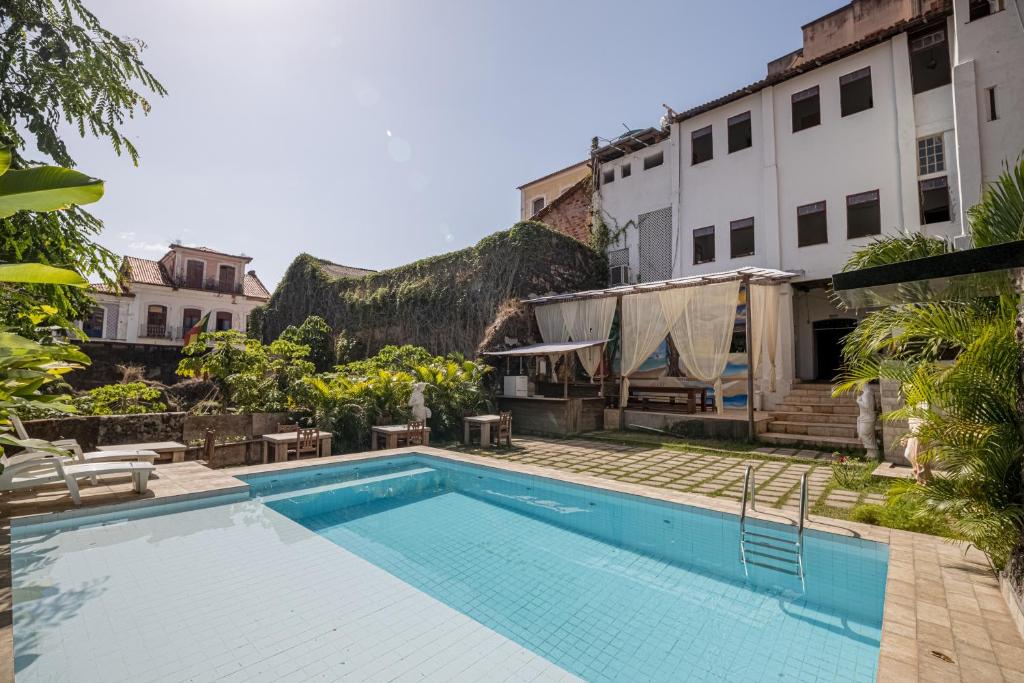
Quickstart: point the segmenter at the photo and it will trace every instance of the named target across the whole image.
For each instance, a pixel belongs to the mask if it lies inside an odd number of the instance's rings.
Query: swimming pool
[[[180,586],[168,598],[146,588],[155,575],[163,583],[168,560],[179,568],[203,566],[200,613],[218,604],[221,633],[275,620],[239,648],[250,657],[285,638],[292,648],[276,652],[268,671],[279,675],[290,650],[293,659],[329,627],[353,642],[355,634],[391,635],[393,652],[376,646],[377,660],[398,656],[443,666],[454,656],[477,657],[480,647],[444,641],[406,651],[411,628],[441,634],[452,628],[500,648],[511,679],[572,675],[588,680],[873,680],[877,668],[887,562],[887,545],[810,531],[805,533],[803,584],[799,577],[740,561],[738,517],[430,456],[415,455],[246,476],[250,499],[169,514],[68,528],[48,527],[16,529],[13,562],[16,593],[51,575],[58,587],[76,563],[92,581],[100,577],[117,584],[102,595],[116,616],[134,599],[152,602],[150,629],[167,619],[161,608],[181,617],[189,593]],[[47,621],[56,595],[15,601],[15,644],[19,679],[41,678],[54,668],[41,665],[41,643],[67,636],[72,625]],[[282,573],[302,578],[291,597],[277,595],[270,577]],[[242,654],[226,662],[221,648],[215,648],[227,676],[247,671],[249,661]],[[342,663],[354,676],[375,663],[355,652]],[[793,529],[748,520],[769,536],[792,537]],[[371,593],[353,614],[352,591]],[[160,558],[145,557],[145,543],[156,544]],[[176,672],[204,671],[199,661]],[[435,663],[430,647],[447,654]],[[79,592],[92,590],[76,577]],[[225,591],[233,608],[224,609]]]

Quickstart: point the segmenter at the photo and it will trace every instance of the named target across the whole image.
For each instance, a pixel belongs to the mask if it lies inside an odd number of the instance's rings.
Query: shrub
[[[333,368],[336,363],[336,349],[332,331],[325,320],[321,316],[311,315],[299,326],[288,326],[282,333],[279,338],[309,348],[308,360],[313,363],[317,372],[325,372]]]
[[[162,390],[141,382],[131,382],[129,383],[104,385],[88,391],[74,399],[73,403],[78,412],[84,415],[106,415],[139,414],[162,412],[167,409],[167,405],[163,400]]]

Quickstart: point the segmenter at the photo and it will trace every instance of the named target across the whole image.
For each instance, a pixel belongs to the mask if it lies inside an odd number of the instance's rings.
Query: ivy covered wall
[[[606,258],[580,242],[536,222],[520,222],[508,230],[489,235],[473,247],[417,261],[404,266],[357,278],[333,278],[322,268],[319,259],[304,253],[294,260],[267,304],[251,313],[250,333],[268,343],[290,324],[299,325],[310,313],[324,317],[334,330],[356,340],[359,355],[372,354],[386,344],[411,344],[423,346],[436,355],[459,351],[471,357],[504,302],[541,294],[598,288],[607,285]]]

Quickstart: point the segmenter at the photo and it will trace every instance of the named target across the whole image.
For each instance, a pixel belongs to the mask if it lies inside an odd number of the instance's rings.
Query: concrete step
[[[792,435],[803,435],[829,437],[846,437],[853,438],[857,437],[856,425],[842,425],[812,422],[792,421],[779,421],[773,420],[768,426],[767,431]]]
[[[828,437],[809,435],[791,434],[768,431],[757,435],[757,439],[762,442],[781,445],[793,445],[803,447],[815,447],[825,449],[840,449],[863,450],[863,446],[858,438],[840,437]]]
[[[858,414],[804,412],[800,411],[793,411],[771,410],[768,414],[775,420],[786,421],[805,422],[824,423],[838,425],[852,425],[856,424]]]
[[[820,403],[811,403],[787,399],[775,407],[774,412],[795,412],[827,414],[859,415],[859,408],[855,403],[851,405],[842,404]]]

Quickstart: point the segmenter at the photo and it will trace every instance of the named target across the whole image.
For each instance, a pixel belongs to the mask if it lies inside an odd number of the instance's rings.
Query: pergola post
[[[754,369],[752,341],[752,295],[749,275],[743,275],[743,282],[746,300],[745,313],[745,337],[747,357],[747,406],[748,439],[753,442],[755,435],[754,406]]]
[[[569,394],[569,383],[570,365],[573,352],[570,352],[563,354],[564,362],[564,383],[563,398],[568,400]]]

